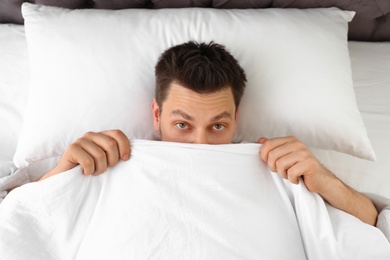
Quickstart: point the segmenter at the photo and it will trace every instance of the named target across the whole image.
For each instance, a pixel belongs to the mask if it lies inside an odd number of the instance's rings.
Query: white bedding
[[[13,163],[13,159],[23,120],[24,111],[28,96],[29,74],[29,63],[27,47],[23,26],[19,26],[4,24],[0,24],[0,178],[4,177],[15,171],[16,168]]]
[[[371,142],[376,153],[377,161],[372,162],[332,151],[314,150],[319,159],[339,177],[345,182],[360,191],[385,197],[389,200],[372,196],[380,211],[378,226],[390,241],[390,162],[388,154],[390,142],[390,42],[379,43],[355,42],[349,42],[349,47],[356,98]],[[1,218],[9,216],[11,223],[2,222],[0,233],[0,259],[26,259],[27,254],[29,259],[33,259],[34,254],[39,253],[45,254],[50,245],[52,251],[64,257],[68,254],[76,254],[82,259],[92,242],[101,242],[113,247],[120,247],[115,240],[98,241],[94,236],[90,243],[89,237],[96,234],[92,230],[97,223],[106,221],[103,217],[111,209],[127,204],[128,197],[124,198],[111,205],[105,205],[106,209],[101,217],[98,210],[103,210],[101,203],[97,211],[91,212],[91,208],[82,208],[91,201],[102,203],[109,199],[105,197],[96,198],[105,186],[92,190],[80,192],[80,197],[72,197],[64,204],[60,203],[58,209],[49,209],[49,212],[55,212],[60,213],[65,211],[64,206],[74,210],[81,209],[77,214],[87,217],[79,223],[87,223],[86,230],[74,229],[71,222],[75,219],[65,220],[65,216],[50,216],[51,221],[56,221],[64,225],[63,229],[69,228],[67,235],[63,233],[48,235],[44,232],[54,227],[43,223],[48,212],[38,211],[36,216],[30,215],[26,222],[26,216],[32,212],[23,212],[19,210],[40,210],[45,205],[38,205],[36,199],[42,186],[46,194],[59,199],[63,196],[67,196],[76,190],[61,195],[56,189],[60,187],[64,190],[69,188],[76,189],[82,185],[98,185],[94,182],[106,184],[110,175],[104,175],[95,179],[79,177],[79,168],[72,173],[57,177],[44,183],[32,184],[15,191],[8,200],[8,206],[0,205]],[[56,163],[57,158],[50,158],[36,163],[25,169],[16,171],[12,159],[23,120],[24,110],[28,99],[29,67],[27,47],[23,26],[0,24],[0,31],[0,136],[0,202],[7,194],[6,190],[37,179]],[[230,227],[227,222],[222,222],[215,226],[209,223],[213,220],[205,217],[201,219],[212,228],[206,234],[191,222],[188,226],[195,230],[199,230],[197,238],[202,237],[203,241],[211,241],[209,236],[217,234],[229,234],[227,239],[235,233],[241,240],[236,245],[222,244],[216,249],[215,254],[227,251],[230,257],[234,253],[239,252],[248,253],[248,241],[262,242],[265,236],[260,237],[256,234],[249,235],[244,238],[242,230],[246,228],[252,231],[252,221],[246,226],[248,219],[243,216],[237,216],[227,205],[243,207],[249,211],[249,206],[245,208],[240,202],[244,201],[237,199],[234,203],[218,205],[219,215],[232,215],[238,220],[245,220],[240,222],[240,226]],[[344,214],[342,220],[337,220],[338,212],[328,208],[328,212],[332,220],[332,228],[324,229],[324,237],[333,236],[328,232],[334,231],[334,240],[327,240],[325,244],[327,249],[333,243],[344,248],[346,243],[351,241],[344,237],[346,228],[355,229],[356,219]],[[212,202],[227,201],[226,194],[220,194],[215,191],[207,199]],[[376,246],[366,250],[370,243],[361,247],[352,243],[338,253],[349,253],[347,248],[355,246],[363,251],[373,252]],[[216,213],[217,208],[213,209],[209,204],[202,204],[204,214]],[[243,175],[248,189],[255,189],[256,182],[251,183],[250,175]],[[66,242],[62,245],[55,244],[54,235]],[[83,241],[81,249],[77,252],[76,240]],[[203,244],[188,245],[191,241],[187,238],[188,248],[194,248]],[[106,247],[102,247],[91,253],[100,254]],[[16,231],[11,229],[3,230],[3,228],[12,228],[13,224],[20,227]],[[81,195],[86,193],[91,197],[86,202]],[[180,222],[175,227],[178,232],[183,232]],[[47,207],[55,205],[53,200],[45,202]],[[186,258],[202,258],[200,254],[192,255]],[[172,216],[177,217],[173,205],[168,209],[173,211]],[[34,221],[45,226],[33,226],[30,221]],[[252,208],[250,215],[261,214]],[[248,201],[263,203],[247,196]],[[189,199],[200,194],[188,193]],[[204,202],[206,197],[202,196],[197,202]],[[213,177],[210,182],[222,181]],[[39,249],[43,245],[49,245],[46,249]],[[164,187],[163,191],[167,192],[170,186]],[[11,254],[9,258],[4,257],[7,252]],[[145,182],[148,188],[153,183]],[[9,204],[16,199],[15,206]],[[38,255],[36,259],[47,259]],[[201,192],[206,190],[197,185]],[[150,236],[154,233],[149,226]],[[173,226],[173,219],[166,218],[166,222],[170,219]],[[9,208],[3,211],[7,207],[14,207],[13,211]],[[20,254],[24,255],[19,258],[15,254]],[[89,223],[89,218],[93,218],[93,222]],[[189,206],[196,206],[187,201]],[[239,189],[237,187],[229,186],[229,188]],[[8,232],[13,233],[16,237],[11,236]],[[120,227],[126,228],[122,222]],[[72,237],[73,245],[69,242]],[[96,232],[103,232],[100,228]],[[22,235],[27,239],[20,239]],[[243,189],[245,194],[249,191]],[[151,220],[150,216],[145,221]],[[257,248],[251,253],[256,253]],[[261,245],[267,247],[267,243]],[[323,223],[322,220],[316,224]],[[276,249],[272,246],[270,250]]]
[[[365,224],[352,216],[328,206],[318,195],[308,192],[303,184],[294,185],[279,178],[277,174],[270,172],[258,156],[259,144],[215,145],[194,145],[136,140],[133,143],[132,158],[127,162],[123,162],[97,177],[82,175],[80,167],[37,183],[27,184],[11,192],[0,205],[0,251],[3,259],[222,259],[273,259],[390,259],[390,245],[380,230]]]
[[[386,148],[390,146],[390,101],[390,73],[390,43],[364,42],[349,42],[349,47],[356,98],[371,142],[376,154],[377,162],[371,162],[343,154],[331,151],[314,151],[321,161],[344,181],[357,190],[380,195],[390,199],[390,162]],[[24,184],[29,181],[35,181],[56,163],[56,158],[50,158],[39,162],[31,166],[25,171],[16,173],[24,176],[6,177],[16,171],[12,161],[23,119],[25,106],[28,98],[29,66],[26,40],[24,36],[24,27],[20,25],[0,24],[0,116],[1,120],[0,127],[0,201],[5,195],[7,189]]]
[[[359,191],[369,193],[380,195],[390,199],[390,162],[389,157],[390,137],[390,42],[349,42],[349,47],[353,76],[354,86],[357,102],[365,124],[367,128],[367,132],[377,157],[377,162],[372,162],[332,151],[315,151],[318,158],[339,177],[345,182]]]
[[[359,191],[381,195],[390,199],[390,161],[388,157],[387,148],[390,144],[390,101],[390,54],[390,42],[381,43],[373,42],[349,42],[349,46],[356,98],[371,142],[376,154],[377,162],[371,162],[343,154],[331,151],[314,151],[321,161],[344,181]],[[28,98],[29,66],[26,40],[24,36],[24,26],[18,25],[0,24],[0,120],[0,201],[5,195],[7,189],[21,185],[28,181],[35,181],[46,171],[52,167],[57,158],[50,158],[39,162],[29,167],[27,171],[19,172],[22,176],[9,178],[9,175],[15,173],[15,167],[12,161],[23,119],[25,106]]]

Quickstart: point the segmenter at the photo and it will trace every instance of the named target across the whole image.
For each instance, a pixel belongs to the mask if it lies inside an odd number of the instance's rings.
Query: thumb
[[[269,138],[261,137],[258,139],[258,143],[260,144],[264,144],[268,139]]]

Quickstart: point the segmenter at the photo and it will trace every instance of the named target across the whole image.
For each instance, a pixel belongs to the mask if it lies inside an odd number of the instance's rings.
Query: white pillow
[[[390,199],[390,162],[389,158],[390,136],[390,72],[390,42],[349,42],[349,47],[356,99],[372,145],[375,151],[377,161],[374,162],[361,159],[333,151],[328,151],[314,149],[313,151],[323,164],[327,167],[348,185],[361,192],[371,193],[383,196]]]
[[[22,124],[25,105],[28,99],[29,73],[29,65],[27,45],[24,33],[24,27],[20,25],[0,24],[0,112],[1,121],[0,126],[0,160],[12,160],[16,148],[19,135]]]
[[[85,132],[119,128],[131,138],[153,139],[158,138],[152,126],[151,104],[154,93],[154,67],[160,54],[171,46],[191,40],[222,43],[236,57],[246,72],[248,79],[247,89],[240,108],[238,130],[234,141],[256,141],[259,136],[271,137],[289,135],[295,135],[310,146],[336,150],[368,159],[375,159],[354,95],[347,41],[347,26],[354,13],[333,9],[316,9],[298,10],[294,9],[232,10],[202,9],[118,10],[70,10],[25,3],[22,8],[30,56],[32,79],[29,103],[25,120],[14,161],[18,167],[23,167],[34,161],[44,158],[60,155],[68,145]]]
[[[4,24],[0,24],[0,177],[6,176],[12,173],[15,169],[13,162],[13,157],[16,150],[17,144],[22,126],[23,118],[26,104],[28,99],[29,75],[29,65],[27,45],[24,33],[24,27],[20,25]]]

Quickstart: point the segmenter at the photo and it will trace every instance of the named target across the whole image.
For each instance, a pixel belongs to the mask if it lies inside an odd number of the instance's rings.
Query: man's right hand
[[[116,164],[121,160],[129,160],[131,151],[130,143],[126,135],[121,130],[108,130],[110,131],[96,132],[88,132],[82,137],[78,139],[72,144],[66,150],[55,167],[40,178],[39,180],[42,180],[54,175],[71,169],[78,165],[82,166],[84,175],[98,175],[104,172],[107,168]]]

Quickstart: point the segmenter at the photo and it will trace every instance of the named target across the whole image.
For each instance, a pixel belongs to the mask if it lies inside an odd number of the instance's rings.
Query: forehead
[[[235,106],[233,93],[232,92],[232,88],[228,86],[222,89],[215,92],[201,94],[184,87],[176,83],[171,83],[169,89],[167,97],[163,104],[165,105],[163,106],[170,105],[197,106],[199,108],[205,107],[209,109],[213,107],[219,107],[223,106],[228,107]]]

